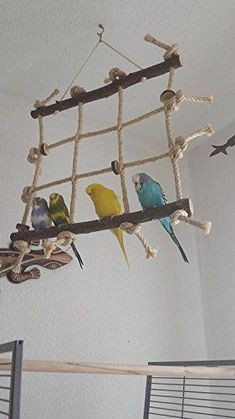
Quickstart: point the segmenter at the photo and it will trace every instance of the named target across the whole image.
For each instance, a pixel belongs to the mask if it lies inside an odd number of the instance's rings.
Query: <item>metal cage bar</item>
[[[185,419],[226,418],[235,419],[235,379],[231,378],[221,378],[217,377],[209,378],[192,377],[188,378],[183,376],[176,377],[152,376],[148,376],[146,383],[144,414],[143,418],[148,419],[155,417]],[[149,365],[164,366],[176,366],[191,367],[196,366],[213,367],[215,368],[225,366],[235,366],[235,360],[212,360],[208,361],[193,361],[171,362],[149,362]]]
[[[6,363],[9,367],[11,373],[0,373],[0,390],[3,394],[0,398],[1,407],[0,408],[0,417],[7,417],[11,419],[20,419],[20,400],[21,388],[22,366],[23,342],[18,340],[6,343],[0,345],[0,354],[7,354],[11,353],[11,358]]]

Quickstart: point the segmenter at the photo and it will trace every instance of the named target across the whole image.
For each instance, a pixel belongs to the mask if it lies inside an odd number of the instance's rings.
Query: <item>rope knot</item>
[[[30,253],[31,250],[29,245],[26,241],[18,240],[20,241],[16,241],[13,243],[13,247],[20,252],[15,264],[12,269],[13,272],[17,274],[19,274],[21,271],[21,266],[23,259],[26,254]]]
[[[175,44],[169,45],[157,40],[156,38],[149,34],[147,34],[144,38],[144,40],[153,44],[165,50],[166,51],[164,55],[164,60],[166,60],[172,57],[172,55],[177,54],[178,52],[178,44]]]
[[[111,82],[115,82],[113,81],[118,80],[124,79],[127,75],[125,72],[117,67],[115,67],[111,69],[108,74],[109,76],[109,77],[104,79],[104,83],[107,84]]]
[[[40,146],[40,154],[44,156],[47,156],[49,153],[49,147],[46,143],[42,143]]]
[[[37,161],[39,157],[39,153],[40,155],[38,148],[34,147],[30,148],[27,158],[27,161],[30,163],[35,164]]]
[[[164,54],[164,60],[170,59],[173,56],[171,55],[176,55],[178,52],[178,44],[173,44],[167,48],[165,53]]]
[[[47,259],[49,259],[51,256],[52,252],[56,249],[57,245],[56,241],[54,241],[46,240],[45,242],[44,240],[43,246],[42,244],[44,254]]]
[[[207,222],[201,222],[201,223],[200,227],[205,234],[209,234],[211,230],[212,226],[212,223],[209,221],[205,221]]]
[[[36,100],[34,104],[34,106],[36,109],[41,108],[45,106],[45,101],[41,100],[43,101],[37,100]]]
[[[157,249],[153,248],[149,245],[147,249],[146,250],[146,257],[147,259],[151,259],[155,257],[157,255],[158,251]]]
[[[135,234],[140,232],[141,230],[141,226],[138,224],[134,224],[127,222],[125,222],[121,224],[120,227],[122,230],[129,234]]]
[[[59,245],[62,246],[66,247],[70,245],[75,239],[75,235],[72,232],[68,231],[62,231],[62,232],[58,234],[57,239]]]
[[[24,252],[26,254],[30,253],[30,249],[31,250],[29,245],[26,241],[20,240],[19,241],[15,241],[13,244],[13,247],[17,250],[21,252]]]
[[[186,150],[188,146],[188,142],[185,139],[185,138],[178,136],[175,140],[175,145],[173,153],[175,159],[181,159],[183,158],[183,154]]]
[[[179,107],[181,103],[184,99],[184,96],[182,90],[177,90],[179,91],[176,91],[175,97],[173,108],[174,111],[178,111],[179,109]]]
[[[180,217],[188,217],[188,215],[186,211],[184,210],[178,210],[174,212],[173,211],[173,215],[172,213],[170,217],[171,218],[171,222],[175,225],[179,223],[180,221]]]
[[[208,124],[206,128],[205,126],[205,131],[204,131],[207,136],[212,136],[214,134],[214,130],[212,126],[209,124]]]
[[[22,202],[26,204],[28,203],[30,199],[36,195],[36,194],[37,193],[33,192],[33,188],[31,186],[27,186],[25,187],[24,187],[21,197]]]
[[[34,106],[36,109],[44,107],[47,103],[53,99],[54,97],[55,96],[59,94],[59,90],[57,89],[55,89],[46,99],[42,100],[36,100],[35,104],[34,105]]]
[[[156,256],[158,251],[150,245],[141,233],[141,225],[137,224],[133,224],[129,222],[125,222],[120,225],[120,228],[124,231],[129,234],[135,234],[142,244],[145,250],[147,259],[150,259]]]
[[[73,233],[69,231],[63,231],[59,233],[55,241],[46,240],[43,244],[43,249],[45,257],[48,259],[50,258],[53,251],[58,247],[68,247],[71,243],[71,242],[75,240],[75,237]]]
[[[77,85],[73,86],[70,89],[70,93],[71,97],[73,97],[79,95],[83,93],[86,93],[86,90],[83,88],[79,86],[75,86]]]
[[[76,183],[77,179],[75,174],[72,174],[71,179],[71,183],[74,184]]]

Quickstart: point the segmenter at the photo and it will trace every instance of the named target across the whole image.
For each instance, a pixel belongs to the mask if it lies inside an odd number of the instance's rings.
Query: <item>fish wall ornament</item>
[[[223,145],[212,145],[212,146],[215,150],[214,149],[210,155],[210,157],[214,156],[218,154],[222,153],[226,155],[228,155],[227,150],[228,146],[229,147],[235,146],[235,135],[234,135],[228,139]]]

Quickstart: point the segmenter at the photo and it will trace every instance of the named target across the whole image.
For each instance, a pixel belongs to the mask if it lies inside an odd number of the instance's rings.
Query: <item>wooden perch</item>
[[[104,364],[77,362],[39,360],[24,360],[22,368],[24,372],[45,373],[66,373],[89,374],[122,375],[148,376],[152,375],[156,376],[173,377],[200,378],[200,379],[204,378],[235,379],[235,370],[234,366],[218,366],[214,367],[200,366],[171,366],[149,365],[114,364]],[[0,371],[2,370],[7,371],[11,369],[11,360],[2,359],[0,362]]]
[[[139,224],[169,216],[174,212],[178,210],[185,210],[190,217],[192,214],[192,205],[190,199],[183,199],[161,206],[157,206],[141,211],[130,213],[126,213],[119,216],[105,217],[100,220],[95,220],[91,221],[52,227],[38,231],[33,230],[27,231],[21,231],[12,233],[10,237],[13,242],[18,240],[29,241],[27,242],[43,239],[56,237],[63,231],[69,231],[75,234],[85,234],[98,231],[111,229],[119,227],[122,223],[127,222],[134,224]]]
[[[61,112],[67,109],[78,106],[79,103],[86,103],[95,101],[101,99],[106,98],[117,93],[120,85],[124,89],[125,89],[142,81],[143,78],[150,79],[162,75],[168,72],[172,66],[176,69],[182,66],[179,55],[172,55],[171,58],[160,63],[136,72],[131,73],[121,80],[117,80],[106,86],[84,93],[79,94],[71,98],[55,103],[51,105],[38,108],[35,110],[31,111],[31,115],[35,120],[39,115],[44,116],[52,115],[57,111]]]

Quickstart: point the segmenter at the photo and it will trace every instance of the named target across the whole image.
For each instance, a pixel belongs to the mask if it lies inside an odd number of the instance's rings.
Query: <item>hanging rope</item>
[[[83,124],[83,105],[81,102],[78,107],[78,125],[77,132],[75,138],[74,147],[73,164],[71,180],[72,182],[72,190],[70,208],[70,222],[74,224],[77,196],[77,187],[78,175],[77,177],[78,171],[78,165],[79,153],[81,136]]]
[[[79,74],[80,74],[87,64],[97,48],[101,43],[112,50],[117,54],[139,69],[143,69],[141,67],[128,57],[122,53],[106,41],[104,41],[102,37],[104,32],[104,26],[100,24],[98,25],[101,30],[101,32],[97,32],[97,34],[99,38],[98,42],[96,43],[86,58],[79,68],[77,72],[72,80],[69,84],[62,96],[60,100],[61,101],[63,100],[66,95],[70,90],[73,84],[76,80]]]
[[[40,176],[41,172],[41,166],[43,158],[42,154],[40,152],[41,147],[44,143],[44,131],[43,120],[42,116],[39,116],[38,120],[39,124],[39,143],[37,155],[35,162],[36,168],[35,166],[35,171],[31,187],[27,187],[27,196],[23,191],[22,199],[25,203],[24,199],[26,199],[26,205],[22,220],[22,224],[27,224],[27,221],[34,196],[35,195],[34,190],[38,183],[38,180]],[[34,105],[37,109],[37,107],[42,107],[44,106],[50,101],[59,93],[58,89],[55,89],[46,99],[42,100],[37,100]],[[34,147],[34,151],[35,153],[35,149]],[[24,191],[26,192],[25,188]]]
[[[127,189],[125,176],[124,159],[124,145],[123,128],[122,123],[123,125],[123,113],[124,107],[123,94],[123,90],[121,86],[120,85],[118,92],[118,118],[117,123],[118,145],[118,159],[120,171],[120,177],[122,193],[122,196],[124,208],[126,213],[130,212],[130,205],[129,205]]]
[[[34,196],[35,196],[34,189],[37,185],[41,172],[41,166],[43,158],[43,156],[39,153],[37,159],[35,163],[36,164],[35,171],[32,184],[30,188],[29,186],[28,193],[28,197],[24,213],[22,220],[22,224],[27,224],[27,221]],[[41,116],[38,118],[39,124],[39,149],[44,140],[44,139],[43,118]]]
[[[103,44],[112,50],[117,54],[126,60],[130,63],[134,65],[136,67],[140,69],[142,69],[142,67],[141,67],[137,64],[131,59],[122,53],[114,47],[109,43],[108,42],[103,40],[103,34],[105,29],[104,28],[102,24],[100,24],[98,25],[101,30],[100,32],[97,32],[97,34],[99,38],[99,42]]]
[[[81,102],[78,106],[78,125],[76,134],[74,138],[74,149],[73,158],[72,173],[71,177],[72,187],[70,207],[70,223],[75,223],[75,217],[77,197],[78,168],[79,153],[81,136],[83,124],[83,105]],[[58,247],[65,246],[69,246],[70,243],[75,240],[74,234],[68,231],[64,231],[60,233],[55,241],[47,240],[43,243],[43,248],[46,258],[50,258],[52,252]]]
[[[97,48],[100,43],[100,41],[98,41],[92,49],[85,60],[84,61],[80,67],[72,80],[69,84],[61,98],[60,101],[62,101],[66,95],[70,90],[70,89],[77,78],[78,76],[84,68]]]
[[[135,234],[142,244],[145,250],[146,254],[146,258],[149,259],[155,257],[157,254],[157,249],[151,247],[151,246],[144,237],[141,233],[141,226],[139,225],[134,225],[131,223],[127,222],[120,224],[120,228],[124,231],[129,234]]]
[[[172,66],[169,73],[167,89],[161,96],[162,101],[164,104],[165,122],[167,134],[169,153],[173,171],[175,183],[175,187],[177,200],[182,199],[182,187],[178,159],[182,158],[190,140],[205,135],[209,136],[213,134],[213,128],[209,125],[185,137],[179,137],[174,140],[172,126],[172,111],[178,110],[181,102],[184,101],[204,103],[211,104],[213,101],[213,97],[187,96],[183,95],[182,91],[178,91],[174,93],[173,89],[175,70]],[[180,221],[183,221],[200,229],[207,234],[210,232],[212,226],[212,222],[202,222],[188,218],[187,214],[181,211],[177,211],[176,213],[172,214],[171,218],[172,222],[176,224]],[[149,42],[165,50],[164,59],[167,60],[174,54],[178,53],[178,44],[169,45],[162,43],[152,36],[148,34],[144,39]]]
[[[38,119],[39,123],[39,141],[38,152],[37,154],[34,148],[34,151],[36,158],[34,162],[36,166],[32,184],[30,187],[25,187],[22,196],[22,200],[26,205],[24,213],[22,219],[22,224],[26,225],[29,214],[32,204],[33,199],[35,195],[35,191],[34,190],[37,185],[41,172],[41,166],[43,157],[39,150],[40,150],[44,142],[44,134],[43,119],[40,115]],[[13,272],[18,274],[21,270],[21,265],[25,255],[29,253],[31,249],[28,243],[24,241],[16,241],[13,245],[20,253],[15,264],[12,269]],[[45,99],[41,101],[37,100],[35,103],[35,107],[41,107],[46,105],[53,97],[60,92],[56,89]],[[32,151],[30,155],[33,160]]]
[[[124,101],[123,90],[120,85],[118,92],[118,118],[117,123],[118,145],[118,173],[119,171],[121,185],[123,202],[124,208],[126,213],[130,213],[130,207],[128,197],[126,182],[125,174],[124,155],[124,148],[123,125]],[[157,250],[153,249],[147,241],[140,232],[142,226],[135,226],[130,223],[124,223],[119,227],[129,234],[135,234],[136,236],[141,242],[146,252],[146,257],[149,258],[155,257],[157,253]]]
[[[23,241],[17,241],[15,242],[14,243],[14,247],[20,252],[15,264],[12,268],[12,271],[17,274],[19,274],[21,271],[21,265],[25,255],[29,253],[30,253],[30,247],[27,242]]]
[[[141,70],[143,69],[142,67],[138,65],[138,64],[128,57],[122,53],[106,41],[105,42],[102,38],[100,42],[112,50],[127,61],[132,64],[137,68]]]
[[[170,153],[170,157],[172,165],[174,175],[176,191],[176,196],[177,200],[181,199],[182,197],[182,190],[181,179],[179,169],[178,161],[175,155],[174,151],[175,149],[173,137],[172,127],[171,110],[167,104],[166,104],[164,108],[165,114],[165,119],[167,135],[169,151]]]

